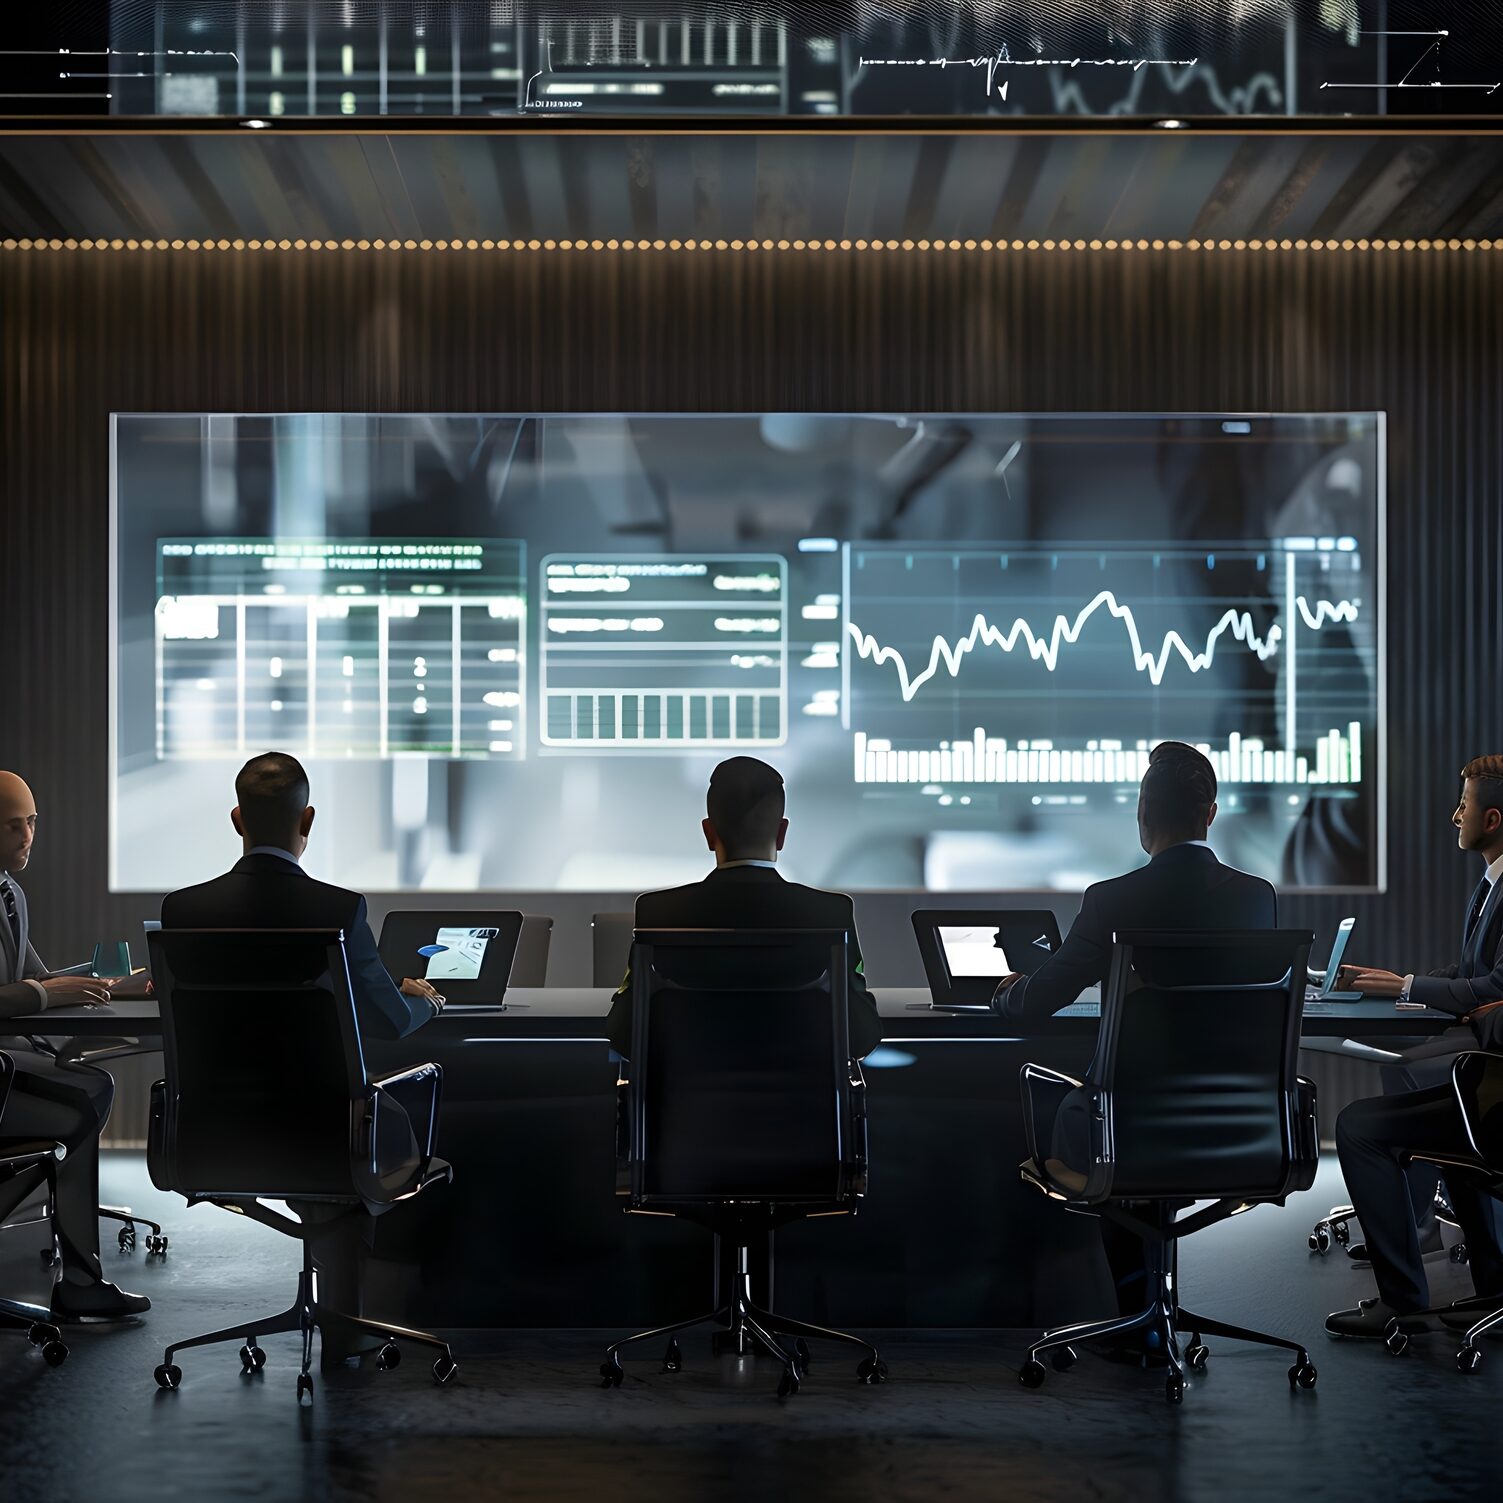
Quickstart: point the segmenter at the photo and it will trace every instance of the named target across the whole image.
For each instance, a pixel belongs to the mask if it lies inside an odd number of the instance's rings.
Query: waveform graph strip
[[[712,749],[774,747],[786,743],[788,694],[787,561],[779,555],[552,554],[540,562],[540,742],[545,748],[578,751],[690,753]]]
[[[979,726],[970,738],[925,746],[896,747],[891,739],[856,731],[852,741],[854,781],[858,784],[1005,784],[1136,785],[1146,771],[1154,742],[1138,741],[1130,747],[1113,740],[1092,741],[1081,747],[1058,747],[1050,740],[1019,740],[990,736]],[[1363,776],[1363,728],[1354,720],[1343,729],[1334,727],[1319,738],[1309,753],[1270,746],[1261,738],[1231,734],[1224,745],[1194,743],[1211,762],[1220,785],[1249,787],[1359,785]]]

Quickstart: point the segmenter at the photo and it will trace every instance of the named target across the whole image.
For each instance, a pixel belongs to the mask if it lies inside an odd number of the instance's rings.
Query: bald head
[[[31,790],[22,778],[12,772],[0,771],[0,870],[16,873],[23,871],[29,860],[36,822],[36,809]]]

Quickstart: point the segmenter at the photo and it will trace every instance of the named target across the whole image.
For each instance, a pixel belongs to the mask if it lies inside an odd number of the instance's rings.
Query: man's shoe
[[[1420,1250],[1422,1258],[1431,1258],[1442,1254],[1446,1251],[1438,1223],[1432,1219],[1420,1239]],[[1366,1242],[1360,1242],[1347,1245],[1346,1252],[1348,1258],[1355,1267],[1371,1267],[1371,1258]]]
[[[1325,1328],[1329,1334],[1360,1339],[1383,1340],[1390,1324],[1397,1318],[1400,1331],[1411,1334],[1430,1330],[1429,1322],[1425,1318],[1394,1310],[1375,1297],[1360,1302],[1356,1308],[1334,1312],[1326,1318]]]
[[[148,1297],[127,1292],[104,1280],[81,1285],[62,1280],[53,1287],[50,1311],[53,1322],[69,1324],[118,1321],[142,1315],[152,1307]]]

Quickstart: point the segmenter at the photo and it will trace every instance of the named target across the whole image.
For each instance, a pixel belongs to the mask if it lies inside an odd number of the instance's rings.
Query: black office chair
[[[1503,1055],[1475,1051],[1458,1055],[1452,1067],[1452,1079],[1472,1151],[1452,1157],[1421,1153],[1413,1156],[1438,1166],[1448,1175],[1465,1175],[1481,1181],[1490,1194],[1503,1198]],[[1481,1368],[1483,1355],[1478,1339],[1503,1323],[1503,1298],[1495,1294],[1473,1296],[1422,1312],[1426,1318],[1453,1312],[1475,1312],[1481,1317],[1466,1329],[1456,1359],[1459,1371],[1472,1374]],[[1385,1344],[1391,1355],[1401,1355],[1410,1346],[1411,1334],[1400,1330],[1398,1319],[1393,1320],[1385,1333]]]
[[[458,1369],[447,1343],[429,1334],[346,1313],[321,1303],[314,1261],[315,1243],[342,1236],[349,1218],[375,1216],[451,1175],[450,1165],[433,1154],[441,1080],[440,1067],[427,1063],[373,1082],[365,1071],[341,932],[315,930],[163,930],[150,935],[153,976],[161,1010],[166,1079],[152,1087],[147,1166],[156,1187],[238,1212],[303,1242],[303,1260],[295,1303],[283,1312],[170,1344],[154,1374],[161,1388],[178,1388],[177,1351],[243,1337],[241,1368],[251,1374],[266,1363],[258,1336],[299,1330],[304,1338],[297,1397],[310,1394],[313,1331],[361,1332],[386,1338],[377,1360],[384,1370],[400,1360],[399,1338],[439,1350],[433,1376],[443,1385]],[[317,1203],[331,1209],[328,1219],[300,1222],[262,1205],[264,1200]]]
[[[669,1336],[663,1371],[679,1371],[683,1362],[675,1333],[703,1323],[719,1323],[737,1352],[759,1347],[783,1364],[778,1396],[796,1394],[810,1364],[807,1339],[820,1338],[855,1345],[866,1353],[856,1372],[862,1383],[884,1382],[888,1372],[875,1347],[856,1336],[780,1316],[752,1303],[747,1281],[748,1249],[762,1234],[807,1216],[856,1213],[867,1175],[865,1087],[848,1045],[846,935],[840,931],[641,930],[632,949],[633,1040],[618,1112],[618,1190],[629,1214],[672,1215],[704,1225],[734,1249],[732,1285],[713,1312],[640,1333],[610,1345],[600,1371],[605,1387],[619,1386],[625,1373],[619,1351],[630,1343]],[[777,1337],[796,1338],[791,1352]]]
[[[592,986],[616,988],[628,969],[635,917],[632,911],[594,912],[591,921],[592,953]]]
[[[1063,1372],[1076,1361],[1075,1344],[1137,1332],[1156,1332],[1169,1366],[1165,1395],[1172,1404],[1182,1402],[1186,1367],[1203,1370],[1209,1353],[1202,1339],[1206,1334],[1282,1347],[1298,1354],[1288,1374],[1292,1388],[1312,1388],[1318,1376],[1306,1349],[1298,1343],[1193,1314],[1179,1306],[1177,1251],[1179,1239],[1262,1202],[1283,1203],[1288,1194],[1311,1186],[1319,1159],[1314,1086],[1295,1073],[1310,931],[1275,930],[1239,932],[1122,931],[1116,934],[1095,1056],[1083,1082],[1031,1064],[1021,1071],[1029,1154],[1022,1177],[1072,1209],[1104,1216],[1144,1239],[1149,1293],[1140,1313],[1052,1329],[1032,1345],[1018,1377],[1030,1389],[1045,1382],[1042,1352]],[[1182,1358],[1176,1335],[1186,1331],[1192,1341]],[[1184,1215],[1196,1201],[1215,1203]]]
[[[4,1114],[15,1072],[14,1062],[9,1054],[0,1050],[0,1178],[10,1178],[40,1167],[44,1173],[49,1195],[49,1209],[56,1192],[56,1165],[67,1154],[64,1145],[50,1140],[24,1139],[5,1133]],[[40,1348],[44,1359],[49,1366],[59,1366],[66,1358],[69,1351],[47,1309],[24,1302],[0,1298],[0,1329],[26,1329],[30,1343]]]

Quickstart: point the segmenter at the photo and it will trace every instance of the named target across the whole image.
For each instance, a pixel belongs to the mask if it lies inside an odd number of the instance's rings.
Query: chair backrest
[[[9,1054],[0,1049],[0,1131],[4,1130],[4,1111],[10,1095],[11,1085],[15,1071],[14,1063]]]
[[[1101,1135],[1111,1197],[1266,1198],[1286,1193],[1296,1155],[1297,1057],[1311,931],[1280,929],[1255,931],[1118,931],[1115,939],[1091,1081],[1100,1090],[1104,1119]]]
[[[149,935],[152,977],[162,1017],[166,1083],[164,1143],[152,1177],[183,1194],[286,1198],[291,1195],[347,1197],[357,1193],[353,1179],[355,1125],[361,1120],[368,1088],[342,935],[338,930],[164,929]]]
[[[1503,1179],[1503,1055],[1474,1051],[1461,1055],[1453,1068],[1454,1082],[1470,1142],[1478,1158],[1495,1179]]]
[[[630,961],[634,924],[634,914],[631,910],[592,913],[592,984],[597,987],[616,987],[626,972]]]
[[[633,1028],[629,1097],[632,1198],[637,1204],[721,1202],[734,1199],[790,1204],[839,1202],[852,1196],[860,1168],[847,1022],[847,937],[843,931],[641,930],[631,949]]]
[[[550,915],[524,914],[508,982],[509,987],[526,988],[540,988],[546,985],[547,966],[554,920]]]

